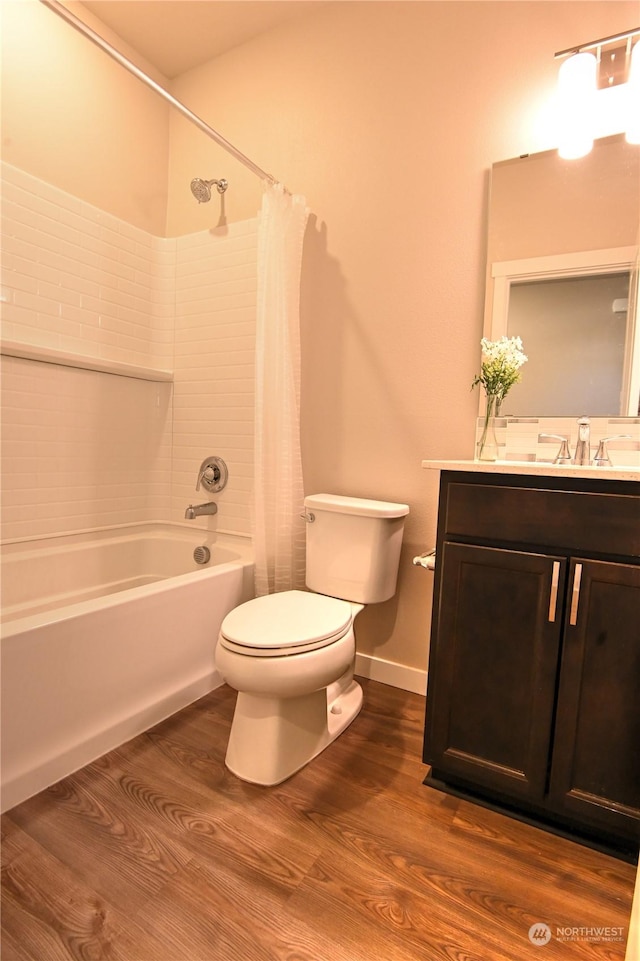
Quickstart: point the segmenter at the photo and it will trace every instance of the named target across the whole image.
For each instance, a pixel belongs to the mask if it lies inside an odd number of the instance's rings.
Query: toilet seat
[[[344,636],[351,627],[353,618],[352,606],[348,601],[303,591],[289,591],[262,596],[244,603],[230,612],[222,623],[219,642],[227,650],[253,657],[289,656],[320,649],[333,643]]]

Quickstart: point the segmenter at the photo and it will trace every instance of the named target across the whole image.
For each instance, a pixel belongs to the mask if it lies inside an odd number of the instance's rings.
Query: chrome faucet
[[[559,450],[553,462],[554,465],[563,465],[570,464],[572,460],[568,444],[568,438],[563,435],[541,433],[537,436],[539,441],[549,439],[557,440],[561,442]]]
[[[628,434],[620,434],[603,438],[600,442],[595,456],[593,462],[594,466],[612,466],[611,461],[607,447],[608,441],[621,440],[625,440],[632,439],[632,435]]]
[[[578,438],[572,464],[577,465],[589,465],[591,460],[590,447],[590,418],[582,416],[578,421]]]
[[[214,502],[209,502],[199,505],[189,505],[185,511],[185,519],[191,520],[203,515],[215,515],[217,512],[217,504]]]

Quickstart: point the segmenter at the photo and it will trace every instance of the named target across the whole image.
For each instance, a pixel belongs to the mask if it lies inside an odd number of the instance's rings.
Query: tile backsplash
[[[572,456],[578,439],[578,417],[522,417],[504,416],[496,419],[496,432],[499,448],[499,461],[529,461],[541,463],[553,462],[560,448],[560,440],[540,437],[543,433],[567,438]],[[607,446],[613,467],[640,467],[640,418],[600,417],[590,417],[590,440],[593,458],[601,439],[623,434],[630,435],[629,439],[610,440]],[[484,417],[478,417],[476,428],[476,445],[480,437],[484,423]]]

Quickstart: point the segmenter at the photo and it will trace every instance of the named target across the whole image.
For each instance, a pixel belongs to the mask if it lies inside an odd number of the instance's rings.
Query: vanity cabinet
[[[636,482],[444,471],[441,478],[424,753],[424,761],[432,767],[428,782],[615,845],[632,845],[640,839],[640,498]]]

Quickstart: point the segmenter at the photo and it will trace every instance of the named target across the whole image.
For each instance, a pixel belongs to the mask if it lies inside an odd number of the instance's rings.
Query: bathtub
[[[215,644],[223,616],[234,607],[253,596],[253,563],[250,541],[245,537],[208,532],[178,524],[140,524],[100,531],[3,544],[1,553],[2,587],[1,665],[2,673],[2,808],[3,812],[136,735],[220,685],[221,679],[214,666]],[[192,557],[195,547],[206,546],[212,556],[206,565],[198,565]]]

